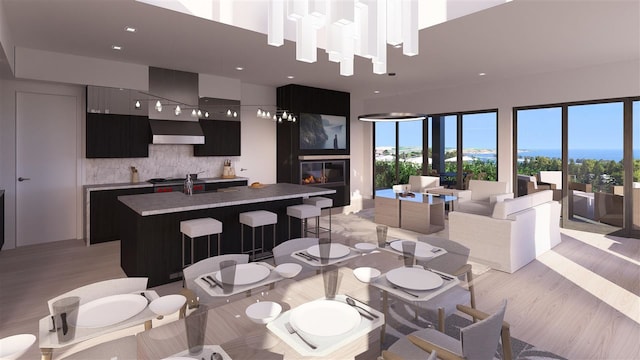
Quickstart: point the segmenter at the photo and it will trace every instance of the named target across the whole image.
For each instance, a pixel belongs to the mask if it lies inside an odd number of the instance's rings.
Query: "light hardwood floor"
[[[506,318],[511,324],[512,336],[570,359],[640,359],[640,240],[567,230],[563,230],[562,243],[552,250],[512,275],[492,270],[478,277],[476,289],[477,308],[492,312],[503,298],[508,299]],[[19,333],[37,333],[37,321],[47,314],[46,300],[66,291],[96,281],[125,276],[119,265],[119,241],[85,247],[82,241],[72,240],[0,251],[0,338]],[[371,223],[363,230],[362,223],[367,221],[355,215],[334,215],[334,229],[356,229],[359,238],[368,237],[375,238],[375,225]],[[181,286],[179,282],[156,288],[160,295],[175,292]],[[25,358],[32,359],[38,358],[39,352],[36,343]],[[407,232],[408,237],[416,233]],[[398,235],[400,230],[392,229]]]

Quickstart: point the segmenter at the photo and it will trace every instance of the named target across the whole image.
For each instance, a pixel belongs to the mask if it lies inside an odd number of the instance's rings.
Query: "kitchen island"
[[[206,217],[217,219],[223,223],[221,246],[222,253],[241,253],[239,214],[246,211],[263,210],[272,211],[278,215],[278,223],[276,227],[276,244],[285,241],[288,237],[288,222],[285,209],[291,205],[301,204],[303,199],[308,197],[334,194],[335,190],[318,187],[282,183],[265,185],[262,189],[245,186],[226,188],[220,191],[187,195],[176,192],[119,196],[120,206],[121,266],[128,276],[144,276],[149,278],[148,286],[152,287],[181,279],[181,264],[182,244],[180,228],[180,221]],[[207,247],[206,237],[195,241],[196,261],[206,257]],[[300,237],[300,221],[292,221],[292,237]],[[270,249],[273,242],[270,231],[265,231],[265,247]],[[251,248],[249,237],[252,231],[245,231],[245,251]],[[256,231],[256,245],[259,246],[261,231]],[[190,246],[188,240],[184,246]]]

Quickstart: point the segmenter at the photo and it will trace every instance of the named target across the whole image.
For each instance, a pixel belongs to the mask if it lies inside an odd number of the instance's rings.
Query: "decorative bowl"
[[[266,301],[263,301],[252,304],[246,308],[245,312],[248,317],[254,322],[260,324],[265,324],[275,319],[280,314],[282,310],[282,306],[276,302]]]
[[[302,269],[302,265],[295,263],[284,263],[275,267],[275,271],[281,276],[285,278],[290,278],[294,277],[299,274]]]
[[[165,316],[172,314],[179,310],[186,302],[186,297],[182,295],[174,294],[160,297],[152,301],[149,305],[149,309],[153,312],[158,315]]]
[[[369,283],[377,278],[381,275],[381,272],[377,269],[370,267],[360,267],[353,270],[354,276],[360,281],[365,283]]]
[[[36,336],[29,334],[19,334],[0,339],[0,359],[6,360],[11,360],[19,358],[21,356],[32,346],[36,339]]]

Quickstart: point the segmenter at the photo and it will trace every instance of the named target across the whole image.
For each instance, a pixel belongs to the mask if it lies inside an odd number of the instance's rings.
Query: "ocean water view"
[[[622,149],[569,149],[569,158],[574,160],[581,159],[606,160],[621,161],[623,157],[623,153]],[[553,158],[561,158],[561,149],[529,149],[527,150],[518,150],[518,154],[519,158],[528,157],[535,157],[537,156]],[[640,149],[634,149],[633,152],[634,159],[640,159]]]

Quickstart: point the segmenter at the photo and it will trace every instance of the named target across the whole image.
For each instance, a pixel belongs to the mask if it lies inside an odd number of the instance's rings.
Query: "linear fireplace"
[[[318,161],[300,161],[300,184],[307,185],[330,184],[340,185],[345,183],[345,160],[322,160]]]

